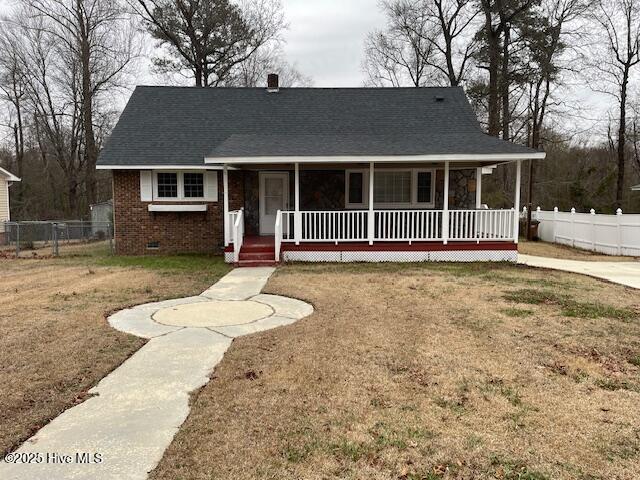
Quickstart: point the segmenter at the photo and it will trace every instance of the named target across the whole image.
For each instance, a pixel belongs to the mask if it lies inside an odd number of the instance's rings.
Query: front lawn
[[[61,412],[85,398],[88,390],[144,344],[142,339],[120,333],[110,327],[105,318],[108,313],[128,306],[165,299],[199,294],[229,270],[220,257],[200,256],[156,257],[112,257],[93,247],[74,250],[71,256],[54,259],[0,259],[0,458]]]
[[[293,325],[235,340],[208,385],[194,397],[193,409],[151,479],[465,479],[488,478],[534,480],[553,479],[640,479],[640,296],[637,291],[576,275],[507,265],[443,265],[294,265],[280,268],[266,287],[269,292],[300,298],[314,304],[317,313]]]

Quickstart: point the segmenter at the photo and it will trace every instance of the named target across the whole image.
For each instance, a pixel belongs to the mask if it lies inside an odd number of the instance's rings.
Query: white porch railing
[[[301,227],[298,234],[300,238],[295,239],[295,211],[282,211],[278,216],[276,235],[276,242],[329,242],[363,242],[369,240],[369,210],[346,210],[342,211],[299,211]],[[443,210],[374,210],[373,241],[444,241],[443,230]],[[449,210],[448,235],[446,240],[459,241],[470,241],[515,240],[515,210]]]
[[[233,227],[231,230],[231,237],[233,242],[234,250],[234,262],[238,264],[240,257],[240,252],[243,244],[244,238],[244,209],[239,210],[234,212],[230,212],[230,218],[233,219]]]
[[[449,210],[449,240],[472,241],[515,240],[514,234],[515,218],[515,210],[492,210],[481,209],[477,210]]]

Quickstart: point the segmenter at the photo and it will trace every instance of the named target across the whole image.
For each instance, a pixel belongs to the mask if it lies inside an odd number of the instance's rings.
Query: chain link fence
[[[108,253],[113,253],[114,244],[113,239],[113,225],[109,222],[73,221],[21,221],[19,222],[6,222],[0,227],[4,226],[4,235],[0,235],[3,241],[0,245],[0,253],[7,255],[14,255],[18,257],[27,255],[44,255],[49,254],[56,256],[67,254],[81,254],[88,253],[102,246]]]

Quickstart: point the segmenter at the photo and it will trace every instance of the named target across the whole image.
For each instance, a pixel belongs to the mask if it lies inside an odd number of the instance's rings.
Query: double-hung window
[[[215,172],[178,172],[156,171],[153,176],[154,198],[158,200],[172,201],[182,201],[217,200],[217,177]]]
[[[435,204],[435,170],[429,169],[378,169],[374,170],[374,207],[379,208],[433,208]],[[369,199],[369,170],[347,170],[345,182],[346,188],[345,196],[347,208],[363,208],[368,207]]]
[[[158,198],[167,199],[174,199],[178,198],[178,174],[174,172],[158,172],[157,177],[157,194]]]
[[[201,173],[183,173],[183,182],[184,198],[204,198],[204,175]]]

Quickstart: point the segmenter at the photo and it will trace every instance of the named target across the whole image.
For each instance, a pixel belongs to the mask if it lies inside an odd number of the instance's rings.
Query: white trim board
[[[206,212],[208,207],[206,204],[198,205],[187,205],[165,204],[161,205],[155,204],[148,205],[148,212]]]
[[[455,162],[503,162],[534,159],[546,159],[546,152],[534,152],[525,154],[457,154],[435,155],[402,155],[380,156],[286,156],[236,157],[205,157],[205,164],[225,164],[229,165],[238,164],[274,164],[307,163],[363,163],[376,162],[380,163],[423,162],[440,162],[444,161]]]
[[[97,165],[96,170],[217,170],[222,170],[222,165],[151,165]]]
[[[22,180],[5,169],[1,167],[0,168],[0,174],[1,174],[7,178],[5,179],[9,182],[19,182]]]

